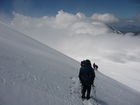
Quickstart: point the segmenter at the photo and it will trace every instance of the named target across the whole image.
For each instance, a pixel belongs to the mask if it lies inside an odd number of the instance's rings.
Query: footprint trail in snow
[[[81,85],[78,78],[74,77],[71,77],[72,82],[70,88],[70,93],[72,96],[72,97],[76,96],[74,97],[79,97],[79,98],[82,102],[83,105],[99,105],[95,99],[96,99],[96,94],[95,96],[96,92],[95,90],[94,92],[92,88],[91,90],[91,97],[92,95],[91,99],[87,100],[83,100],[83,101],[80,99],[81,95],[81,91],[80,93],[81,89]],[[94,89],[96,89],[95,87]]]

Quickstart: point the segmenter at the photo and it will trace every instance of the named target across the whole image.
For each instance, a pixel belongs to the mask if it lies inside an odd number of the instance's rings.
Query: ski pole
[[[98,103],[96,99],[97,99],[96,92],[96,86],[94,84],[93,89],[94,94],[95,98],[94,96],[95,99],[94,100],[96,103],[98,105]]]

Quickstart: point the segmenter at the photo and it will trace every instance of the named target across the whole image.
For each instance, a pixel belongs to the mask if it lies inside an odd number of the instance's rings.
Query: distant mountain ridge
[[[108,25],[107,25],[112,31],[113,33],[122,34],[130,33],[134,33],[134,35],[137,35],[135,36],[140,35],[140,27],[133,27],[135,26],[127,27],[119,27]]]

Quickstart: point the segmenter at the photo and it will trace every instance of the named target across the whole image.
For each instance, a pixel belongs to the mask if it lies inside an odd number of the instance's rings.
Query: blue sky
[[[137,0],[0,0],[0,11],[7,14],[12,14],[12,10],[13,11],[26,15],[37,16],[51,15],[55,15],[59,10],[63,10],[67,12],[73,13],[82,12],[88,16],[89,16],[96,12],[97,13],[111,13],[121,18],[128,18],[133,17],[138,14],[140,13],[140,2]]]
[[[134,25],[139,26],[138,28],[139,30],[140,24],[140,0],[0,0],[0,15],[3,14],[7,17],[12,17],[12,13],[14,10],[14,12],[28,16],[36,17],[47,16],[52,16],[56,15],[58,11],[63,10],[70,13],[74,13],[81,12],[85,14],[86,16],[90,16],[94,13],[109,13],[114,15],[121,20],[120,23],[116,24],[117,25],[127,24],[125,26],[128,24],[131,25],[127,22],[131,20],[135,21],[132,23],[131,24]]]

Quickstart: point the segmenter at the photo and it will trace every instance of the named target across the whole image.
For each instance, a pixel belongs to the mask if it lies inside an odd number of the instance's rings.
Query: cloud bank
[[[139,38],[133,36],[133,33],[121,34],[114,33],[114,30],[110,29],[105,23],[110,23],[119,21],[118,20],[118,18],[111,14],[99,14],[95,13],[90,17],[85,16],[83,13],[72,14],[65,12],[62,10],[57,12],[59,13],[54,16],[50,17],[46,16],[38,18],[35,18],[27,16],[13,12],[14,18],[11,22],[11,26],[16,29],[40,41],[70,56],[79,60],[85,56],[92,56],[93,58],[100,57],[104,58],[107,60],[115,61],[121,63],[125,63],[134,61],[135,63],[135,60],[128,60],[129,56],[132,56],[132,55],[128,53],[136,51],[135,52],[140,53],[138,46],[140,42]],[[120,55],[120,59],[124,58],[122,59],[124,60],[119,60],[115,59]],[[138,55],[135,53],[133,56],[136,56]],[[80,53],[83,54],[81,57]],[[82,51],[78,52],[77,51],[81,50]],[[117,55],[113,57],[112,55]],[[122,55],[126,55],[127,56],[122,56]],[[70,52],[74,52],[73,54]],[[91,53],[95,53],[93,54],[89,54]],[[108,55],[107,57],[104,55]],[[110,57],[108,56],[111,55]]]
[[[96,13],[94,14],[93,14],[91,18],[96,21],[107,23],[111,23],[118,22],[120,20],[117,18],[112,14],[107,13],[103,14]]]
[[[139,70],[140,68],[139,64],[140,62],[140,37],[138,36],[134,36],[133,33],[120,34],[116,33],[109,27],[105,24],[116,22],[120,20],[112,14],[107,13],[105,14],[94,14],[90,17],[85,16],[83,13],[79,13],[73,14],[65,12],[61,10],[55,15],[57,16],[45,16],[38,18],[31,17],[16,13],[15,12],[13,13],[14,17],[10,24],[11,26],[17,30],[22,32],[37,40],[48,45],[77,60],[90,59],[98,64],[100,68],[100,70],[112,77],[124,83],[129,84],[133,87],[135,85],[136,85],[133,80],[137,81],[137,84],[139,84],[140,78],[136,75],[140,74]],[[131,76],[136,78],[132,79],[126,77],[131,77]],[[140,85],[137,85],[136,88],[140,88]],[[121,77],[125,77],[125,79],[119,78]]]

